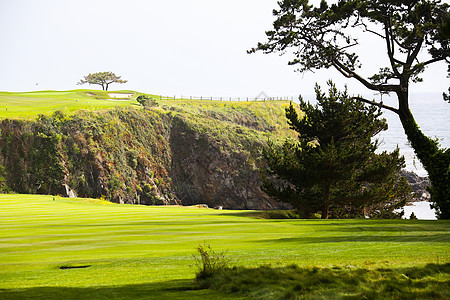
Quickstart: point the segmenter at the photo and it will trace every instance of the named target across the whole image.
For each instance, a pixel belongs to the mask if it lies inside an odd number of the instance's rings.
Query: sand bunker
[[[110,98],[115,99],[127,99],[132,97],[134,95],[131,93],[110,93],[108,94]]]

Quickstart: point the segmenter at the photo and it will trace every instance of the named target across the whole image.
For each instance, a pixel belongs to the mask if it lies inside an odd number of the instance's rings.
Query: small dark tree
[[[390,110],[398,115],[412,147],[428,173],[431,184],[431,198],[439,218],[450,219],[450,149],[440,149],[437,141],[429,138],[422,133],[409,108],[409,83],[421,81],[420,75],[428,65],[440,62],[450,63],[450,18],[449,5],[438,0],[341,0],[329,7],[325,1],[321,1],[319,8],[308,4],[309,0],[280,0],[278,10],[274,10],[274,14],[277,18],[272,31],[267,31],[268,41],[260,44],[249,52],[260,50],[266,53],[278,52],[285,53],[292,47],[294,58],[288,64],[299,65],[300,71],[305,71],[324,68],[334,68],[347,78],[354,78],[369,89],[384,94],[393,93],[397,96],[398,104],[393,106],[356,96],[357,100]],[[358,44],[358,29],[361,34],[373,36],[374,40],[379,40],[388,61],[388,66],[380,66],[380,71],[369,78],[356,71],[362,66],[354,49]],[[444,98],[448,100],[448,95],[444,94]]]
[[[444,92],[443,91],[443,95],[444,101],[448,101],[446,102],[450,103],[450,86],[448,89],[448,94]],[[450,65],[448,68],[448,76],[446,77],[450,78]]]
[[[381,112],[375,107],[366,107],[363,103],[351,99],[346,92],[340,93],[331,82],[328,97],[316,86],[317,105],[306,104],[300,97],[300,108],[306,115],[301,118],[292,104],[285,110],[290,128],[298,132],[298,141],[286,140],[281,149],[272,144],[263,151],[268,167],[263,173],[263,190],[281,201],[290,203],[296,207],[301,215],[308,217],[320,210],[324,219],[328,218],[330,214],[336,217],[351,217],[368,215],[379,216],[403,206],[412,192],[405,179],[398,174],[405,163],[403,157],[399,157],[398,149],[391,153],[374,154],[377,147],[377,141],[372,141],[373,137],[381,131],[387,129],[386,121],[379,118]]]
[[[147,95],[139,95],[136,99],[138,103],[144,107],[149,106],[157,106],[158,104],[156,100],[151,97]]]
[[[128,80],[123,80],[122,81],[121,76],[118,76],[112,72],[96,72],[98,73],[93,73],[86,76],[77,83],[79,85],[85,84],[86,83],[98,85],[101,85],[103,90],[108,90],[109,84],[114,83],[126,83],[127,81]]]

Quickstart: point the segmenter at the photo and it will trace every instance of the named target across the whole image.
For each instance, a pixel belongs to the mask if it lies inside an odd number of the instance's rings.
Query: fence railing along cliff
[[[222,101],[294,101],[294,97],[217,97],[189,96],[180,96],[178,97],[174,95],[173,97],[169,96],[158,95],[159,99],[160,100],[199,100]]]

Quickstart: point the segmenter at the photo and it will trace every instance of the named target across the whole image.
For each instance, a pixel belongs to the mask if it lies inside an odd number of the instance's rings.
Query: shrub
[[[133,193],[133,189],[129,186],[126,187],[126,188],[128,195],[132,195]]]
[[[219,272],[225,270],[229,269],[229,261],[226,257],[226,252],[220,252],[218,253],[213,250],[210,245],[205,243],[204,245],[200,245],[196,248],[199,254],[199,257],[195,256],[194,257],[197,263],[198,271],[196,274],[196,280],[198,281],[210,278]]]
[[[145,192],[143,193],[150,194],[151,194],[151,192],[153,188],[149,183],[145,183],[143,191]]]
[[[154,99],[151,97],[147,95],[141,95],[136,98],[137,102],[143,106],[144,107],[148,106],[149,107],[157,106],[158,104],[158,102]]]

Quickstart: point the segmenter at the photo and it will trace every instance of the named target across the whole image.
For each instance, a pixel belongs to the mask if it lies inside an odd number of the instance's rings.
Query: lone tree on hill
[[[83,77],[85,78],[80,80],[77,84],[80,85],[87,83],[92,84],[101,85],[103,90],[108,90],[109,84],[114,83],[126,83],[127,81],[128,80],[123,80],[122,81],[121,76],[118,76],[112,72],[96,72],[98,73],[93,73]]]
[[[281,148],[271,144],[263,152],[268,168],[263,171],[263,183],[262,190],[281,201],[291,203],[304,218],[320,211],[324,220],[330,216],[338,218],[349,217],[366,217],[385,218],[400,217],[392,211],[403,206],[411,196],[411,190],[405,178],[399,175],[404,163],[403,157],[399,157],[399,150],[389,153],[374,154],[378,143],[372,139],[378,132],[388,129],[384,119],[378,119],[381,114],[380,109],[372,106],[368,107],[362,103],[350,98],[346,92],[339,92],[331,82],[328,97],[316,86],[317,105],[306,104],[300,97],[300,108],[305,115],[301,118],[292,104],[286,110],[286,116],[291,129],[298,133],[298,141],[286,140]]]
[[[251,53],[259,50],[265,53],[279,52],[284,53],[291,49],[295,57],[289,64],[298,65],[301,72],[324,68],[334,68],[347,78],[355,79],[371,90],[384,94],[394,93],[399,101],[396,106],[387,105],[382,102],[357,97],[353,99],[392,111],[398,115],[408,139],[417,156],[429,174],[431,199],[437,211],[437,216],[442,219],[450,219],[450,149],[440,149],[437,141],[424,135],[415,121],[409,107],[409,83],[422,81],[420,75],[428,65],[440,62],[450,63],[450,18],[449,5],[438,0],[341,0],[330,6],[323,0],[318,8],[308,4],[308,0],[280,0],[279,9],[272,11],[277,18],[273,24],[274,29],[266,32],[269,40],[248,51]],[[362,66],[354,49],[358,44],[358,33],[371,36],[379,40],[389,63],[381,67],[379,72],[370,77],[365,77],[355,71]],[[450,97],[444,93],[444,99]]]

